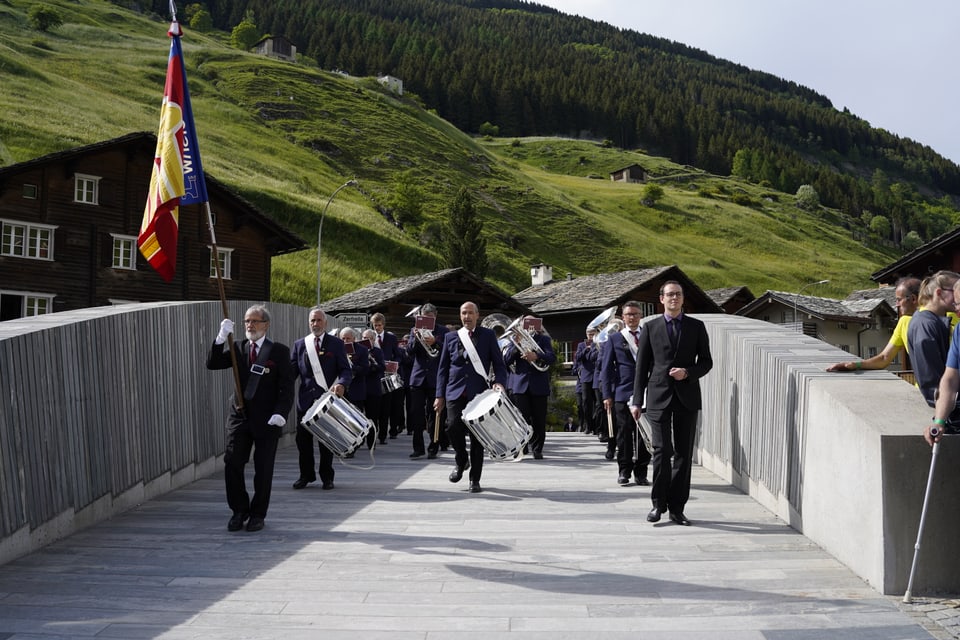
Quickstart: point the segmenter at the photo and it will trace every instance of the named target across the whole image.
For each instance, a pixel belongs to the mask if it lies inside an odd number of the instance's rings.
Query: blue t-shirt
[[[954,329],[949,350],[948,351],[946,366],[955,369],[960,369],[960,345],[958,345],[960,333],[960,323]]]

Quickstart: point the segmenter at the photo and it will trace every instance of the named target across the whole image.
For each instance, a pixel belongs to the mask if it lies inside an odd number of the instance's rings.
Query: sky
[[[838,110],[846,108],[875,127],[926,145],[954,162],[960,163],[960,130],[955,121],[955,112],[960,104],[960,86],[956,67],[960,62],[960,3],[956,0],[913,0],[908,2],[887,0],[742,0],[530,0],[562,11],[675,41],[703,50],[710,54],[803,85],[827,97]]]

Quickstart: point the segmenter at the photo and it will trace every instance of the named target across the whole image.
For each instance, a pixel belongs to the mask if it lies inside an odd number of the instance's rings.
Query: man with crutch
[[[917,567],[920,546],[934,475],[936,461],[941,441],[944,435],[955,435],[960,433],[960,411],[957,407],[958,392],[960,392],[960,336],[960,324],[953,334],[947,354],[946,365],[935,396],[935,413],[931,423],[925,426],[923,433],[925,439],[932,447],[931,461],[911,568],[906,591],[903,600],[906,604],[911,602],[913,583]],[[953,285],[954,297],[954,308],[960,308],[960,279]]]

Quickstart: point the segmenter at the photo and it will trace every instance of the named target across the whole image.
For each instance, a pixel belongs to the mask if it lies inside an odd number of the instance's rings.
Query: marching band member
[[[299,456],[299,477],[293,484],[293,488],[299,490],[316,480],[318,472],[324,489],[329,490],[334,488],[333,454],[321,441],[317,441],[320,456],[318,471],[314,471],[315,460],[313,450],[314,437],[300,422],[313,403],[329,390],[341,397],[353,378],[343,342],[335,336],[326,333],[326,314],[320,307],[313,307],[309,313],[310,334],[294,343],[291,359],[296,376],[300,379],[297,401],[297,415],[296,440]]]
[[[419,331],[415,326],[411,331],[407,344],[407,352],[413,363],[410,379],[410,387],[411,405],[407,424],[413,429],[413,451],[410,458],[421,458],[424,454],[424,429],[429,432],[429,445],[426,452],[429,459],[435,458],[442,443],[446,449],[446,432],[442,431],[439,441],[434,438],[434,427],[436,416],[433,405],[436,394],[438,368],[440,347],[448,331],[446,327],[435,322],[437,310],[434,305],[428,303],[420,306],[420,316],[434,318],[434,328],[429,331]]]
[[[389,430],[389,437],[394,440],[400,431],[405,431],[404,404],[402,388],[382,394],[381,400],[379,424],[384,424],[384,428]],[[383,361],[401,362],[401,353],[396,335],[385,329],[385,316],[381,313],[376,313],[371,316],[370,322],[375,335],[371,340],[372,344],[381,350]]]
[[[471,436],[470,450],[468,455],[466,441],[468,430],[462,418],[462,411],[473,398],[488,388],[488,373],[492,367],[494,379],[492,387],[504,393],[507,374],[496,335],[493,330],[478,325],[479,313],[477,305],[472,302],[464,302],[460,308],[460,317],[463,326],[456,332],[451,331],[445,335],[439,359],[436,395],[434,406],[436,413],[447,409],[447,426],[450,442],[456,452],[456,466],[449,476],[450,482],[459,482],[465,470],[469,469],[469,491],[476,494],[482,491],[480,484],[484,455],[484,449],[481,443]]]
[[[613,414],[617,453],[618,473],[618,485],[628,485],[632,473],[638,485],[648,485],[647,468],[651,457],[645,446],[637,447],[637,425],[630,411],[629,403],[633,393],[636,374],[636,360],[641,331],[639,325],[642,315],[640,302],[628,301],[622,306],[622,317],[626,326],[618,332],[610,334],[605,348],[601,367],[604,411]],[[642,406],[642,398],[636,403]],[[633,457],[636,449],[637,459]]]
[[[356,341],[357,330],[350,327],[345,327],[340,330],[339,335],[345,346],[351,367],[352,381],[347,388],[345,398],[363,412],[366,401],[366,379],[369,369],[369,351],[365,346]]]
[[[507,386],[514,404],[533,429],[533,435],[529,443],[529,447],[535,459],[542,459],[545,440],[547,409],[547,400],[550,393],[550,367],[556,360],[551,338],[542,328],[538,320],[528,316],[524,318],[525,325],[531,320],[537,320],[530,334],[542,353],[523,349],[513,339],[503,353],[505,365],[510,368]],[[534,366],[535,362],[541,363],[541,368]],[[528,331],[527,326],[520,330]],[[546,365],[545,371],[540,369]]]
[[[597,346],[598,350],[593,382],[595,399],[594,408],[594,417],[595,425],[600,441],[606,443],[605,460],[613,460],[616,454],[617,446],[615,431],[615,423],[613,424],[614,432],[610,433],[610,423],[604,408],[602,384],[603,384],[603,356],[609,345],[609,340],[600,340],[600,333],[597,337]],[[618,318],[612,318],[603,332],[607,336],[622,329],[624,323]]]
[[[246,340],[233,343],[233,357],[224,346],[233,330],[233,320],[224,318],[207,358],[206,367],[211,370],[232,369],[235,356],[244,393],[242,408],[232,401],[228,420],[224,464],[225,486],[228,504],[233,513],[227,525],[228,531],[238,531],[246,525],[247,532],[262,530],[269,505],[277,445],[294,399],[294,383],[290,363],[290,352],[287,346],[266,338],[271,316],[265,307],[256,304],[247,309],[244,318]],[[252,501],[245,485],[244,470],[252,450],[254,463],[254,492]]]
[[[387,434],[387,426],[386,415],[383,410],[383,404],[386,399],[382,392],[381,381],[384,371],[384,360],[382,351],[377,345],[377,337],[375,331],[367,328],[363,333],[363,339],[370,343],[368,350],[368,361],[369,367],[366,379],[366,390],[367,394],[365,411],[368,418],[372,420],[376,426],[376,430],[372,430],[368,438],[368,448],[372,447],[374,439],[378,439],[380,444],[386,444]]]
[[[593,382],[598,350],[594,340],[597,333],[596,329],[586,328],[586,339],[579,344],[575,353],[573,367],[576,374],[580,389],[578,394],[580,414],[579,413],[580,430],[591,434],[595,433],[594,410],[594,401]]]

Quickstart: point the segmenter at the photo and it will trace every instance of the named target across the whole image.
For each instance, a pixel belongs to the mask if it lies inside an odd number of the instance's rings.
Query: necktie
[[[631,331],[635,345],[639,346],[639,332],[637,331]]]
[[[676,347],[679,330],[679,319],[672,319],[667,322],[668,333],[672,347]]]
[[[256,363],[257,357],[257,347],[255,342],[251,342],[250,347],[250,364],[251,366]]]
[[[377,337],[377,346],[381,348],[382,348],[382,334],[378,334]]]
[[[315,337],[315,347],[318,354],[319,356],[322,352],[321,351],[321,339],[319,336]]]

